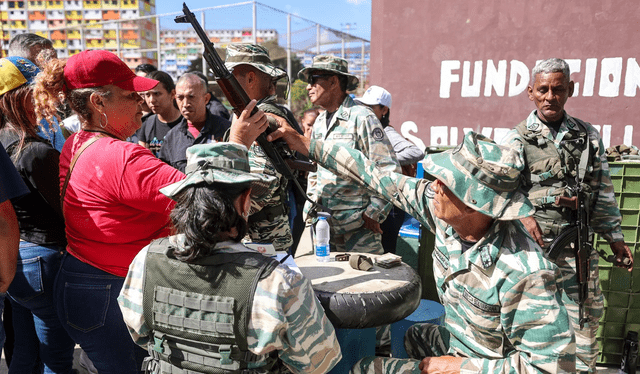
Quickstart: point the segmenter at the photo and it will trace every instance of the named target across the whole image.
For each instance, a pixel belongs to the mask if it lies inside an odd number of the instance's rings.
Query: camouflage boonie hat
[[[354,90],[357,86],[359,82],[358,76],[348,73],[348,62],[344,59],[331,55],[318,55],[313,58],[312,66],[299,70],[298,77],[304,81],[309,83],[309,76],[314,72],[319,70],[323,71],[327,71],[348,77],[348,81],[347,90]]]
[[[256,202],[267,198],[277,182],[277,178],[267,175],[251,173],[247,157],[248,151],[244,146],[231,143],[221,143],[200,144],[192,146],[186,149],[187,161],[185,171],[187,175],[185,179],[162,188],[160,192],[174,200],[179,193],[189,186],[204,185],[216,183],[229,184],[238,184],[251,183],[251,199]]]
[[[250,65],[276,79],[284,78],[287,74],[285,70],[274,65],[270,59],[268,50],[262,46],[255,44],[229,44],[226,51],[225,65],[231,72],[235,66],[245,64]]]
[[[519,190],[520,184],[520,174],[524,166],[517,151],[507,146],[498,145],[492,140],[480,134],[473,132],[468,132],[461,143],[454,149],[439,153],[428,155],[423,163],[425,172],[429,173],[441,181],[460,199],[468,206],[497,220],[512,220],[526,217],[534,214],[534,208],[526,196]]]

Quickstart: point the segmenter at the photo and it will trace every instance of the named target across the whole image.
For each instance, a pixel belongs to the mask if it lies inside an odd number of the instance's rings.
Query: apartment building
[[[161,44],[161,56],[159,69],[168,73],[175,79],[187,71],[191,64],[192,60],[199,58],[203,48],[200,40],[196,33],[191,29],[183,30],[161,30],[160,34]],[[236,29],[234,30],[207,30],[207,35],[217,48],[225,49],[229,43],[253,43],[252,29]],[[258,43],[262,43],[273,39],[277,40],[278,34],[275,29],[269,29],[267,30],[256,30],[256,38]]]
[[[155,0],[0,0],[0,40],[2,57],[6,56],[10,39],[18,34],[27,32],[34,33],[52,40],[59,57],[68,57],[86,49],[106,49],[118,54],[132,68],[141,63],[156,63],[156,18],[138,19],[141,17],[155,14]]]

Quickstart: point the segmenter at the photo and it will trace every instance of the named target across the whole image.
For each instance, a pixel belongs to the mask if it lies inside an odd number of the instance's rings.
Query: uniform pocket
[[[482,342],[484,346],[493,350],[502,346],[504,337],[500,321],[500,306],[488,303],[473,295],[469,290],[465,289],[460,300],[461,315],[465,315],[469,322],[469,329],[475,341]]]
[[[40,256],[36,256],[28,259],[18,261],[16,270],[16,274],[8,290],[8,294],[15,300],[21,303],[25,303],[34,298],[44,293],[42,269],[42,262]]]
[[[66,282],[64,288],[64,303],[66,322],[68,325],[82,332],[87,332],[102,327],[105,323],[108,307],[109,309],[111,284],[95,285],[77,284]]]

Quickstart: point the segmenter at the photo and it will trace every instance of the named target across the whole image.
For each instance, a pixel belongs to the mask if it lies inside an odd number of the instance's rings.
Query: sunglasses
[[[334,76],[331,74],[317,74],[315,75],[310,75],[309,78],[309,83],[310,85],[314,85],[317,81],[318,79],[323,78]]]

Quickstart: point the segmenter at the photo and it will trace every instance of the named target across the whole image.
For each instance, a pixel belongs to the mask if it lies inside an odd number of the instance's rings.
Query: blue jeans
[[[58,302],[56,306],[58,315],[68,333],[75,342],[79,344],[93,363],[100,374],[128,374],[139,373],[144,358],[148,353],[134,343],[124,322],[117,300],[125,278],[107,273],[88,264],[82,262],[67,252],[63,257],[61,268],[54,287],[55,298]]]
[[[60,268],[63,247],[54,246],[41,246],[33,243],[21,241],[19,255],[15,277],[8,290],[13,312],[13,326],[15,333],[15,345],[10,367],[8,373],[32,373],[41,360],[44,365],[44,373],[72,373],[73,353],[75,344],[66,332],[59,319],[54,306],[53,287],[56,276]]]

